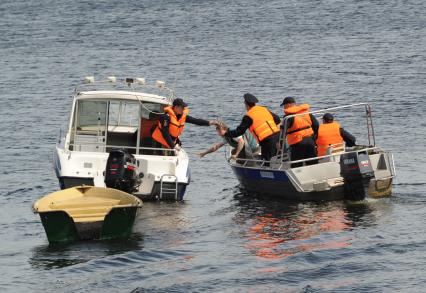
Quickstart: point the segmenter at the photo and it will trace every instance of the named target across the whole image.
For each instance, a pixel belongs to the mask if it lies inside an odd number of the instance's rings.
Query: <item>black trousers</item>
[[[263,159],[267,161],[268,161],[272,158],[271,157],[275,156],[277,152],[276,145],[279,140],[279,133],[275,133],[261,141],[259,144],[261,148],[261,154]]]
[[[305,159],[309,158],[313,158],[317,156],[317,154],[315,142],[312,137],[305,137],[303,140],[296,144],[291,145],[290,147],[291,159],[292,161]],[[310,165],[317,164],[319,160],[312,160],[306,162],[306,165]],[[292,168],[297,167],[299,167],[303,165],[303,163],[295,163],[291,165]]]

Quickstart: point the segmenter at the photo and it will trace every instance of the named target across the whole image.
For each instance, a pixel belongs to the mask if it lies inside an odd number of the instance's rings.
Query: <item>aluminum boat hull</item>
[[[346,199],[346,195],[345,188],[349,187],[342,184],[323,191],[301,192],[297,190],[291,181],[285,170],[277,170],[250,168],[234,165],[230,165],[233,171],[244,190],[250,194],[254,194],[258,196],[267,196],[280,198],[292,201],[326,201]],[[365,184],[365,192],[366,196],[363,199],[367,197],[375,198],[386,197],[390,196],[392,192],[392,178],[382,180],[377,180],[373,179]]]

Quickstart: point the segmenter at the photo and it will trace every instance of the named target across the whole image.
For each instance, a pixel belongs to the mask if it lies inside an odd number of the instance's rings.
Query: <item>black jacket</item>
[[[252,125],[253,121],[249,116],[245,115],[244,115],[240,124],[235,130],[228,130],[226,134],[224,135],[231,137],[237,137],[243,135],[250,126]],[[281,121],[278,115],[275,114],[270,111],[269,111],[272,116],[273,116],[274,122],[278,125],[279,125]]]
[[[356,145],[356,138],[351,134],[342,128],[340,128],[340,134],[345,142],[346,146],[348,147],[352,147]]]

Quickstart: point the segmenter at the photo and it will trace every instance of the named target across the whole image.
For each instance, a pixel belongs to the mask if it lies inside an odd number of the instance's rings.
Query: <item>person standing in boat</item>
[[[258,142],[261,148],[261,155],[264,160],[268,161],[277,153],[276,145],[279,139],[279,131],[280,118],[275,114],[271,112],[265,107],[256,105],[259,101],[255,96],[247,92],[244,96],[244,101],[247,112],[243,117],[239,126],[233,130],[229,130],[224,134],[229,138],[234,138],[243,135],[247,129],[251,132]]]
[[[280,106],[282,106],[284,111],[284,117],[291,115],[297,115],[286,120],[286,136],[290,151],[291,160],[293,161],[311,158],[315,158],[317,154],[315,143],[316,134],[318,133],[319,124],[317,120],[313,115],[309,113],[310,108],[309,104],[296,105],[295,99],[292,97],[285,97]],[[306,162],[307,165],[317,164],[317,160],[311,160]],[[291,165],[294,167],[299,167],[303,165],[303,163],[296,163]]]
[[[200,126],[207,126],[216,124],[217,122],[213,120],[209,121],[202,119],[195,118],[189,115],[189,110],[186,103],[180,98],[176,98],[173,102],[172,106],[164,107],[164,114],[150,114],[158,117],[158,124],[154,130],[152,134],[152,138],[158,145],[169,149],[173,149],[180,150],[181,146],[181,142],[179,137],[183,132],[185,124],[186,123],[194,124]]]
[[[332,113],[325,113],[322,118],[324,123],[319,126],[316,142],[317,148],[318,156],[326,156],[328,148],[332,145],[342,145],[345,141],[345,145],[349,147],[355,146],[356,138],[351,134],[342,128],[341,128],[339,123],[335,122]]]

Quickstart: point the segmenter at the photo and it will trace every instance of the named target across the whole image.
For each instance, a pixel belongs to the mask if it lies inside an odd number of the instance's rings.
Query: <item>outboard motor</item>
[[[368,154],[364,153],[346,153],[341,155],[340,162],[341,175],[344,179],[345,187],[345,198],[352,200],[362,200],[366,198],[367,194],[368,187],[370,179],[374,177],[374,172]]]
[[[107,187],[112,188],[118,189],[128,193],[132,193],[138,190],[139,185],[141,184],[141,180],[139,174],[135,157],[124,149],[117,149],[111,151],[108,158],[106,166],[105,175],[105,183]]]

